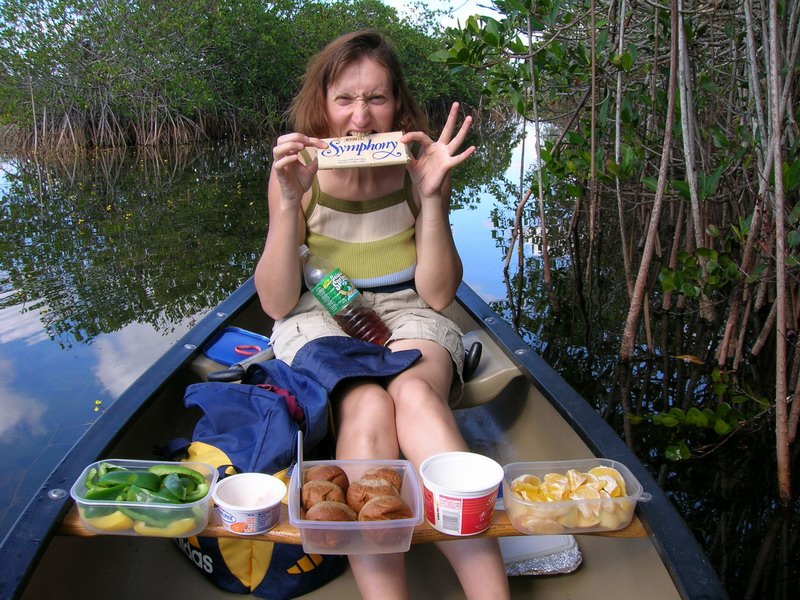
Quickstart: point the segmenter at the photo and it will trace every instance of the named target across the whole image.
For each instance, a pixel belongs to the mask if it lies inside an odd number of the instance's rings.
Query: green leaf
[[[746,279],[746,283],[751,284],[759,281],[769,266],[765,263],[760,263],[753,269]]]
[[[630,424],[635,425],[641,424],[642,423],[644,419],[642,416],[631,413],[626,413],[626,416]]]
[[[517,90],[513,87],[509,89],[509,94],[512,104],[520,115],[524,115],[526,111],[526,104],[524,96]]]
[[[685,418],[685,414],[683,410],[679,408],[675,407],[674,407],[670,409],[669,414],[676,419],[682,422]]]
[[[796,160],[791,165],[785,161],[782,165],[784,189],[788,195],[800,187],[800,160]]]
[[[578,184],[567,184],[566,188],[571,197],[576,198],[582,197],[585,191],[584,187]]]
[[[720,149],[727,149],[731,147],[731,141],[728,134],[720,127],[716,125],[711,127],[710,131],[714,144],[714,146]]]
[[[709,78],[707,74],[701,74],[700,79],[700,84],[703,89],[704,90],[710,93],[715,94],[719,92],[719,86],[715,83],[713,79]]]
[[[691,199],[689,184],[685,181],[679,180],[672,180],[670,183],[673,188],[682,196],[687,200]]]
[[[686,297],[691,298],[696,298],[700,296],[701,290],[702,289],[698,286],[690,283],[686,283],[681,286],[681,291]]]
[[[789,267],[796,267],[800,266],[800,258],[796,255],[790,255],[786,257],[785,261],[785,265]]]
[[[725,435],[731,431],[731,426],[723,420],[721,418],[715,422],[714,428],[715,432],[721,435]]]
[[[661,424],[667,427],[673,428],[679,424],[678,420],[671,416],[667,415],[662,415],[660,420]]]
[[[679,443],[679,454],[682,459],[687,459],[691,457],[691,451],[688,445],[684,440]]]
[[[586,146],[587,142],[586,138],[578,133],[573,131],[567,133],[567,138],[570,143],[576,146]]]
[[[670,293],[677,289],[677,285],[675,283],[674,271],[665,267],[659,274],[659,280],[661,284],[662,288],[665,293]]]
[[[600,105],[600,108],[598,118],[600,124],[603,125],[607,124],[609,109],[610,111],[610,100],[609,96],[606,96]]]
[[[528,46],[518,37],[511,41],[507,44],[508,48],[515,54],[526,54],[528,51]]]
[[[788,222],[792,225],[795,225],[800,219],[800,203],[796,203],[792,209],[788,218]]]
[[[666,448],[665,453],[666,458],[673,461],[684,460],[691,458],[691,451],[688,445],[685,441],[681,441],[678,445],[671,445]]]
[[[718,258],[718,254],[716,250],[707,248],[700,247],[696,249],[695,254],[700,257],[709,260],[716,261]]]
[[[598,22],[598,28],[599,30],[596,36],[596,42],[597,52],[600,53],[607,47],[609,39],[609,29],[606,27],[600,27]]]
[[[498,22],[495,20],[487,17],[485,28],[482,34],[483,40],[490,46],[496,48],[500,46],[501,37],[499,31]]]
[[[686,416],[685,423],[701,427],[703,427],[708,423],[704,416],[697,407],[692,407],[687,411]]]
[[[435,62],[446,62],[450,55],[450,51],[446,50],[441,50],[436,52],[435,52],[428,55],[428,60]]]
[[[654,192],[657,191],[658,180],[657,178],[643,177],[641,181],[645,187]]]

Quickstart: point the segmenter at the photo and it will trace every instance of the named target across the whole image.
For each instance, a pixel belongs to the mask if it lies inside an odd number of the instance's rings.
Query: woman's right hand
[[[273,172],[280,184],[282,200],[298,207],[303,196],[310,188],[314,177],[318,169],[318,162],[316,158],[307,165],[302,162],[299,154],[307,147],[313,147],[319,149],[327,148],[327,144],[318,138],[308,136],[298,133],[290,133],[279,137],[273,150]]]

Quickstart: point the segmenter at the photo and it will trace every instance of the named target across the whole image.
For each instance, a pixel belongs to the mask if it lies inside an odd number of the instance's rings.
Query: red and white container
[[[423,482],[423,492],[426,519],[431,526],[443,533],[458,536],[466,536],[478,534],[488,529],[491,524],[500,483],[504,474],[502,466],[490,458],[478,454],[466,452],[448,452],[429,457],[420,465],[420,472]]]

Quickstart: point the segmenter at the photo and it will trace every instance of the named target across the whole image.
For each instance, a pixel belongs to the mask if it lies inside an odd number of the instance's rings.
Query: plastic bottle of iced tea
[[[322,257],[312,254],[306,245],[300,245],[300,254],[303,264],[303,272],[306,285],[331,315],[344,332],[355,338],[381,345],[385,344],[390,336],[390,331],[379,315],[372,309],[358,290],[341,270]]]

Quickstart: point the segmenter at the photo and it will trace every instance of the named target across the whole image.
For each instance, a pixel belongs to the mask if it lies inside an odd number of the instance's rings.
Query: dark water
[[[0,477],[0,536],[4,535],[35,490],[62,455],[120,393],[203,314],[218,304],[251,275],[262,247],[267,224],[265,192],[269,161],[269,149],[218,146],[173,149],[165,153],[140,150],[98,153],[87,159],[0,159],[0,446],[7,461]],[[554,202],[547,206],[549,246],[553,269],[552,296],[543,283],[542,238],[534,203],[526,210],[523,252],[511,254],[507,279],[503,273],[513,226],[521,158],[519,150],[511,152],[513,131],[484,136],[477,156],[455,176],[453,230],[465,267],[465,280],[506,319],[515,324],[530,343],[621,432],[624,397],[631,403],[625,410],[640,415],[705,401],[715,388],[708,368],[675,356],[703,356],[712,343],[691,315],[652,315],[653,348],[627,372],[620,372],[616,358],[628,304],[619,252],[612,237],[605,238],[601,264],[591,278],[580,263],[580,245],[567,234],[573,205]],[[797,516],[779,523],[774,503],[774,436],[767,420],[754,418],[741,433],[723,438],[712,432],[638,425],[632,444],[677,504],[735,597],[744,597],[762,542],[776,526],[790,562],[768,563],[752,597],[784,598],[797,584]],[[686,435],[696,452],[692,460],[673,463],[664,455]],[[745,366],[755,372],[770,372],[767,364]]]

